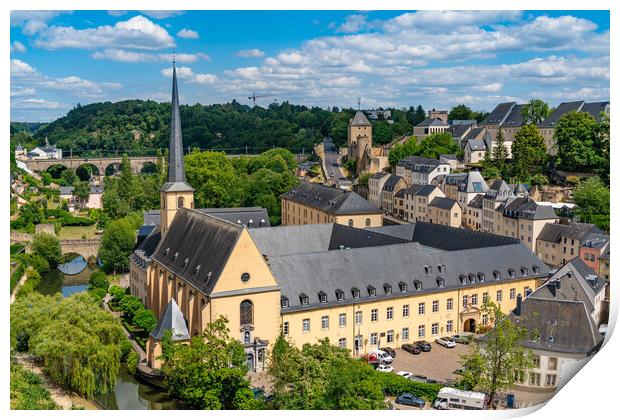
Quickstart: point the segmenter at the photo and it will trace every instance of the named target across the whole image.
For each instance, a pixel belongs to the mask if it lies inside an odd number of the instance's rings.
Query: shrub
[[[132,350],[133,348],[131,342],[128,340],[124,340],[121,344],[121,354],[120,359],[122,362],[126,361],[128,356]]]
[[[105,289],[101,288],[90,288],[89,286],[89,292],[94,295],[98,297],[99,299],[103,299],[106,296],[107,292]]]
[[[96,270],[91,273],[89,280],[89,289],[102,289],[107,292],[110,286],[109,282],[105,273],[99,270]]]
[[[141,329],[147,333],[153,330],[157,324],[157,319],[152,311],[147,309],[140,309],[135,312],[132,320],[134,325]]]
[[[44,233],[34,235],[32,242],[32,250],[34,254],[40,255],[45,258],[51,267],[55,267],[62,262],[63,258],[59,240],[56,236]]]
[[[110,294],[113,298],[116,303],[118,303],[122,300],[126,293],[125,294],[125,289],[115,285],[113,285],[109,287],[109,292]]]
[[[30,267],[26,270],[27,278],[25,282],[19,289],[16,294],[16,298],[20,298],[29,294],[33,292],[38,286],[40,282],[41,278],[40,274],[33,268]]]
[[[120,302],[120,306],[125,316],[131,321],[138,310],[145,309],[140,299],[134,296],[130,295],[125,295]]]
[[[431,384],[412,381],[398,375],[390,373],[388,374],[377,372],[377,377],[381,384],[383,391],[386,395],[395,396],[405,392],[411,393],[416,396],[423,398],[428,401],[432,401],[436,398],[439,391],[444,385],[438,384]]]
[[[137,353],[136,352],[132,350],[127,357],[127,368],[130,373],[133,374],[136,372],[138,361],[139,363],[139,358]]]
[[[37,254],[26,254],[24,257],[24,262],[28,265],[32,267],[41,274],[46,274],[50,269],[50,265],[46,259],[42,256]]]

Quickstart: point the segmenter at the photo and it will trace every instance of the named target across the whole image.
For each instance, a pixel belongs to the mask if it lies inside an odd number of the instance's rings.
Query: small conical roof
[[[371,124],[365,115],[362,111],[357,111],[352,121],[351,122],[351,126],[371,126]]]
[[[171,299],[167,305],[163,315],[160,318],[156,326],[150,334],[155,340],[161,340],[164,336],[166,331],[171,330],[172,332],[172,341],[178,341],[189,340],[190,337],[184,317],[175,300]]]

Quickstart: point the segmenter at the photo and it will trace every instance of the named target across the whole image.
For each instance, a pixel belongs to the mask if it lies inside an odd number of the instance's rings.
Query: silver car
[[[456,342],[450,337],[445,336],[447,337],[441,337],[436,339],[435,342],[447,348],[453,348],[456,346]]]

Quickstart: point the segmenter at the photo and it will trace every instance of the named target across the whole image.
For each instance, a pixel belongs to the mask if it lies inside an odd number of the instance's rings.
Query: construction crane
[[[251,96],[247,96],[250,101],[251,99],[254,107],[256,104],[256,99],[261,98],[270,97],[275,95],[270,94],[264,95],[260,95],[258,96],[253,92]]]

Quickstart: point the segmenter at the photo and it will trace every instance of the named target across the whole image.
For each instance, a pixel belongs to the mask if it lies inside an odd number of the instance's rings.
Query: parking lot
[[[395,349],[396,356],[392,364],[394,372],[403,371],[407,371],[417,375],[422,375],[440,382],[447,382],[456,380],[459,377],[453,372],[461,366],[460,355],[469,354],[472,350],[472,345],[458,344],[453,348],[445,348],[433,342],[431,352],[423,352],[417,355],[411,354],[401,349]]]

